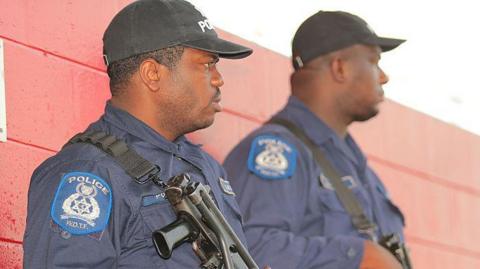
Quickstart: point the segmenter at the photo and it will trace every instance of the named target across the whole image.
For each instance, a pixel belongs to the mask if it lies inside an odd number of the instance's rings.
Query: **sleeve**
[[[24,268],[115,268],[117,253],[114,246],[115,237],[112,221],[112,188],[107,170],[90,161],[75,161],[75,162],[39,167],[34,173],[31,179],[28,196],[27,220],[24,238]]]
[[[348,269],[358,268],[363,254],[363,239],[345,235],[323,236],[319,230],[316,236],[302,236],[299,231],[305,223],[313,221],[320,221],[322,218],[313,218],[310,211],[309,218],[305,218],[307,209],[309,183],[313,177],[312,168],[308,166],[307,151],[298,152],[296,146],[284,137],[277,137],[277,140],[285,142],[296,152],[296,156],[289,156],[289,152],[283,154],[283,159],[289,161],[289,166],[294,166],[293,171],[288,172],[288,168],[283,165],[284,174],[274,173],[272,169],[267,169],[269,164],[261,163],[269,158],[276,162],[277,168],[281,166],[281,160],[271,154],[268,158],[266,152],[274,153],[276,149],[264,147],[258,137],[268,137],[273,138],[277,136],[258,136],[254,138],[248,138],[238,145],[226,158],[224,166],[229,175],[234,190],[237,194],[237,199],[244,217],[244,228],[250,251],[260,267],[268,265],[276,269],[285,269],[298,268],[311,269],[343,268]],[[258,158],[261,154],[265,154],[263,161]],[[259,165],[264,167],[254,167]]]

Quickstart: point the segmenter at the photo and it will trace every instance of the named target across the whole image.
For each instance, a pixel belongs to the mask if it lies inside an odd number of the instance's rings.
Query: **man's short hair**
[[[110,88],[112,96],[117,96],[121,94],[128,84],[132,75],[136,72],[143,61],[149,58],[154,59],[154,60],[170,69],[174,68],[180,60],[184,50],[184,46],[175,46],[133,56],[113,63],[108,66],[107,73],[110,79]]]

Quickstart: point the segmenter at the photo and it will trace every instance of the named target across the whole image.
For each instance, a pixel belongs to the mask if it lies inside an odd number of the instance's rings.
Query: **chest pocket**
[[[152,232],[165,226],[176,220],[177,217],[172,207],[168,201],[164,201],[164,202],[147,206],[142,207],[140,211],[141,213],[144,224],[144,237],[150,240],[152,235]],[[222,194],[222,200],[224,207],[223,214],[225,218],[235,231],[236,232],[242,231],[242,219],[240,210],[234,198],[234,196],[230,195]]]
[[[152,234],[154,231],[164,227],[172,222],[176,219],[176,215],[173,210],[173,209],[168,201],[161,201],[163,202],[147,205],[142,205],[140,209],[140,216],[136,225],[139,225],[138,230],[139,231],[137,240],[135,246],[131,249],[135,248],[138,256],[144,260],[140,263],[150,263],[153,268],[175,268],[175,259],[163,260],[157,253],[154,246],[152,238]],[[175,258],[178,254],[174,254]],[[135,265],[140,267],[140,264]]]
[[[335,235],[340,233],[347,235],[357,235],[357,231],[352,224],[351,218],[334,190],[326,189],[320,189],[319,194],[319,201],[322,207],[323,233],[325,235]],[[371,218],[372,214],[370,209],[371,207],[369,202],[365,196],[365,193],[358,188],[351,189],[354,194],[360,203],[366,214]]]
[[[143,206],[140,210],[141,215],[143,220],[144,228],[144,237],[150,240],[152,236],[152,232],[165,226],[176,220],[176,215],[172,207],[168,201],[164,201],[164,202],[147,206]]]

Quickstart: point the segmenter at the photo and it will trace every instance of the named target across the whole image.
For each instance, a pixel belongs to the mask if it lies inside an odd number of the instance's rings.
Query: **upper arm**
[[[113,267],[116,254],[112,241],[114,236],[112,232],[111,217],[113,198],[111,181],[106,170],[92,161],[50,162],[48,166],[41,166],[34,174],[31,180],[28,199],[27,222],[24,238],[24,268],[63,268],[75,266],[75,268],[104,267]]]
[[[308,172],[303,160],[303,156],[294,140],[281,133],[264,133],[253,135],[240,143],[229,155],[225,161],[224,165],[229,175],[234,190],[237,194],[237,199],[246,220],[246,225],[259,225],[290,230],[294,229],[298,226],[297,222],[301,217],[305,210],[304,206],[308,187],[304,179]]]

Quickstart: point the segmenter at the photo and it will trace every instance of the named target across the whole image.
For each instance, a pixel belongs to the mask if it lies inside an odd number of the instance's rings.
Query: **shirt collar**
[[[183,135],[179,137],[173,142],[168,140],[161,135],[143,122],[132,115],[126,111],[121,109],[114,106],[108,101],[105,108],[104,120],[130,134],[148,142],[161,148],[172,153],[178,153],[178,145],[185,142],[193,146],[193,144],[189,142],[185,136]]]
[[[329,126],[312,112],[308,108],[305,104],[296,97],[291,95],[288,100],[287,104],[283,110],[279,112],[276,116],[292,121],[299,127],[304,130],[306,134],[316,145],[320,146],[330,140],[336,148],[337,148],[352,161],[360,166],[366,162],[366,159],[351,135],[348,132],[345,139],[340,138]]]
[[[299,127],[305,131],[307,135],[315,144],[320,145],[324,143],[329,139],[333,139],[337,136],[333,130],[329,127],[319,118],[308,109],[305,104],[296,97],[291,95],[288,100],[287,104],[283,110],[278,113],[276,117],[280,117],[295,123]]]

